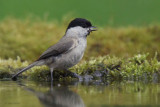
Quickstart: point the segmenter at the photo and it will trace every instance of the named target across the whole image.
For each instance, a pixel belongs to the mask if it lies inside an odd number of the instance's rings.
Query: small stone
[[[87,74],[83,76],[84,81],[89,81],[93,79],[93,76],[89,75],[88,76]]]
[[[62,86],[60,85],[62,84],[57,84],[58,87]]]
[[[99,71],[95,71],[93,74],[94,77],[102,77],[102,73]]]

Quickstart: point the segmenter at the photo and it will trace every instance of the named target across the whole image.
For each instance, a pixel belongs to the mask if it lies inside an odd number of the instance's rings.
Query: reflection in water
[[[70,90],[66,87],[54,87],[56,88],[51,87],[51,89],[47,92],[45,93],[36,91],[33,89],[25,87],[25,89],[34,93],[39,99],[42,104],[46,107],[85,107],[84,103],[80,96],[77,93]]]
[[[160,107],[160,82],[157,83],[153,82],[135,82],[131,81],[103,83],[98,81],[94,82],[70,82],[68,83],[67,81],[63,82],[54,82],[53,87],[51,87],[49,82],[40,82],[26,81],[22,81],[19,83],[11,81],[0,81],[0,107],[11,107],[9,106],[16,107],[39,107],[43,106],[50,107],[85,107],[83,106],[90,107],[121,107],[140,106],[155,107],[159,106]]]

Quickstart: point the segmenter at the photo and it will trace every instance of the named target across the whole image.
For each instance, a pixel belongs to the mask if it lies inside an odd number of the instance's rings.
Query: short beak
[[[90,27],[90,31],[96,31],[98,29],[96,27],[92,26]]]

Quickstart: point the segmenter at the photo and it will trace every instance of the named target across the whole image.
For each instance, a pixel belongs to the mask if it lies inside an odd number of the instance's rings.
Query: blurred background
[[[152,23],[156,23],[160,21],[160,16],[159,12],[160,8],[160,1],[158,0],[107,0],[103,0],[99,1],[95,0],[71,0],[67,1],[67,0],[62,1],[56,0],[31,0],[33,1],[27,0],[1,0],[0,3],[0,14],[1,12],[0,19],[2,20],[7,17],[10,16],[14,16],[14,17],[22,19],[28,17],[28,15],[32,15],[37,16],[43,19],[44,17],[48,20],[56,20],[61,21],[65,15],[69,14],[73,14],[75,18],[76,17],[84,17],[90,19],[96,24],[106,26],[118,26],[139,25],[147,25]]]
[[[160,58],[159,54],[160,52],[160,16],[159,12],[160,8],[160,0],[99,0],[101,1],[93,0],[62,0],[64,1],[56,0],[0,0],[0,52],[0,57],[4,59],[12,58],[15,59],[19,56],[24,60],[32,61],[36,59],[40,54],[50,46],[57,42],[64,34],[66,28],[69,22],[76,17],[87,18],[85,19],[91,20],[92,24],[98,27],[99,31],[92,33],[88,39],[88,45],[84,60],[90,57],[88,56],[96,57],[94,56],[114,55],[122,57],[129,57],[139,53],[149,53],[152,58],[157,51],[159,60]]]

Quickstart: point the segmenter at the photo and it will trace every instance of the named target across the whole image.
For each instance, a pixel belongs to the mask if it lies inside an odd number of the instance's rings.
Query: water
[[[17,82],[11,81],[0,81],[0,107],[44,107],[42,106],[49,107],[85,107],[112,107],[137,106],[144,106],[151,107],[160,106],[160,83],[155,83],[135,82],[123,82],[119,83],[115,82],[110,83],[88,82],[54,82],[53,87],[51,87],[49,82],[43,82],[21,81]]]

